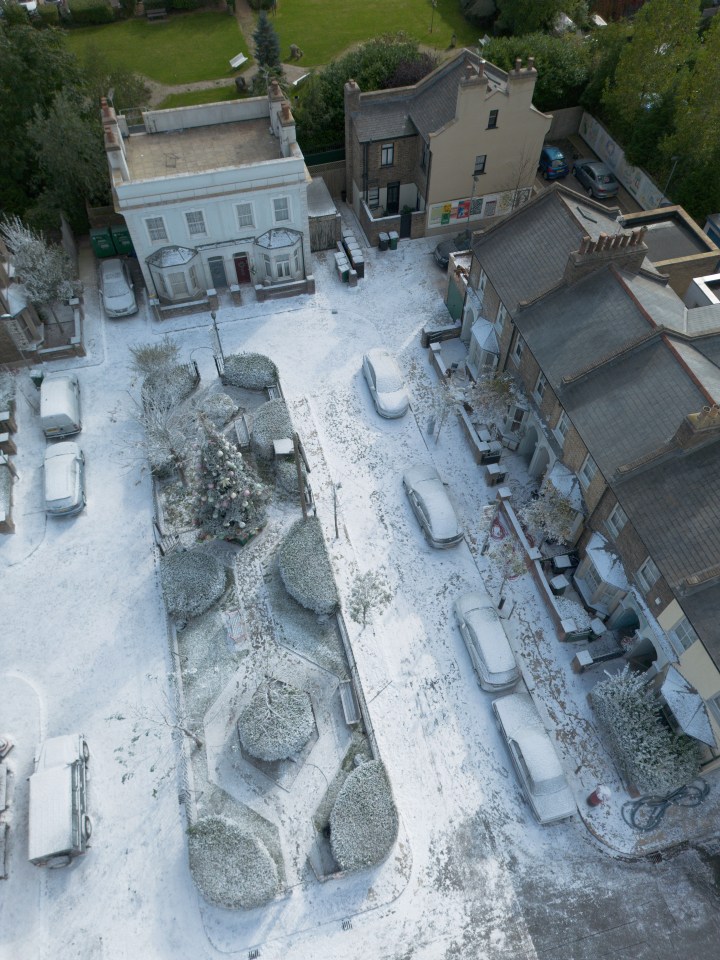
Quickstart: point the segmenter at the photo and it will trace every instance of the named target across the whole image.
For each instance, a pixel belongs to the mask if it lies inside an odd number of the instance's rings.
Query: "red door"
[[[233,256],[237,277],[238,284],[251,283],[251,278],[249,265],[247,255],[243,254]]]

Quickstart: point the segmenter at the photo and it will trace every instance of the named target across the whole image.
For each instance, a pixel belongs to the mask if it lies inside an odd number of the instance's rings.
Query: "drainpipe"
[[[362,174],[363,194],[363,198],[366,206],[368,202],[368,171],[369,143],[365,142],[363,145],[363,170]]]

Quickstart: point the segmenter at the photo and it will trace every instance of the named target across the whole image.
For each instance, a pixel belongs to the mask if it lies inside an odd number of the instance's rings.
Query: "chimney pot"
[[[482,78],[484,76],[485,68],[485,60],[481,58],[478,65],[478,76]]]
[[[522,61],[519,57],[515,59],[515,71],[518,72],[520,71],[522,66]]]
[[[533,56],[529,56],[527,62],[527,70],[531,72],[534,68],[535,63],[535,59]]]
[[[609,245],[609,237],[605,232],[601,232],[598,238],[596,246],[596,251],[601,251],[607,249]]]
[[[590,242],[590,238],[588,235],[584,235],[581,239],[579,250],[579,254],[582,255],[586,254],[588,250],[588,246]]]

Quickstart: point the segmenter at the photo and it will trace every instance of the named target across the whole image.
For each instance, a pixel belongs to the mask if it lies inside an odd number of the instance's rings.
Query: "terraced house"
[[[532,476],[571,475],[577,496],[576,538],[581,557],[573,582],[588,607],[625,638],[626,657],[637,668],[647,670],[664,697],[667,721],[703,742],[705,767],[720,765],[720,351],[720,303],[688,308],[652,261],[647,225],[628,230],[614,212],[558,184],[474,240],[463,314],[463,336],[469,344],[469,365],[475,374],[495,369],[510,371],[523,386],[525,397],[510,409],[504,429],[514,433]]]

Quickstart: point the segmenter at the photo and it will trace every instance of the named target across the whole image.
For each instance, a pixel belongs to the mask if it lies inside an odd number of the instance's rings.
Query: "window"
[[[648,557],[637,571],[636,576],[637,581],[644,593],[648,593],[660,577],[660,572],[652,559]]]
[[[147,218],[145,222],[149,237],[152,242],[163,241],[167,241],[168,238],[163,217]]]
[[[561,445],[563,445],[570,427],[570,422],[565,412],[566,411],[561,411],[558,421],[554,428],[554,432]]]
[[[271,279],[273,278],[272,269],[272,262],[270,257],[266,254],[263,255],[264,261],[265,273],[267,278]]]
[[[288,278],[291,276],[290,265],[290,258],[289,253],[285,255],[281,255],[276,258],[277,279]]]
[[[534,394],[538,404],[541,404],[547,387],[547,381],[544,375],[540,373],[537,379],[534,390]]]
[[[247,202],[236,205],[236,209],[238,226],[241,229],[245,227],[254,227],[254,219],[253,206],[251,202]]]
[[[185,216],[189,234],[192,236],[197,235],[206,235],[206,230],[204,218],[202,211],[190,211],[185,213]]]
[[[698,636],[685,616],[669,631],[668,636],[677,655],[679,656],[697,641]]]
[[[522,359],[523,354],[524,350],[524,341],[522,337],[518,334],[513,351],[513,355],[516,365],[520,366],[519,365]]]
[[[290,220],[290,210],[289,199],[286,197],[273,198],[274,216],[275,222],[282,222]]]
[[[717,722],[720,723],[720,692],[709,699],[707,702],[710,707],[713,714]]]
[[[588,453],[583,463],[579,472],[579,478],[581,486],[585,489],[589,487],[597,472],[597,465]]]
[[[591,596],[593,596],[598,590],[603,581],[602,581],[593,565],[589,562],[587,568],[583,574],[583,578],[589,590]]]
[[[169,274],[167,278],[168,279],[172,298],[176,298],[188,295],[189,291],[185,274],[182,272],[175,272]]]
[[[486,155],[478,155],[475,159],[474,173],[473,176],[477,176],[485,173],[486,161],[487,158]]]
[[[627,522],[628,518],[621,506],[617,503],[606,520],[606,527],[612,538],[616,540]]]
[[[299,247],[293,252],[294,261],[294,265],[295,273],[298,274],[300,273],[301,269],[300,248]]]
[[[421,157],[421,169],[426,170],[428,169],[429,155],[429,145],[423,141],[423,147]]]
[[[490,110],[487,128],[489,129],[493,129],[497,128],[497,125],[499,110]]]
[[[381,166],[392,166],[394,162],[394,143],[383,144],[381,148]]]
[[[507,312],[503,304],[500,302],[495,320],[494,325],[497,331],[501,332],[504,325],[505,320],[507,317]]]
[[[370,209],[374,209],[378,208],[380,204],[379,195],[379,186],[376,184],[368,187],[368,206]]]

